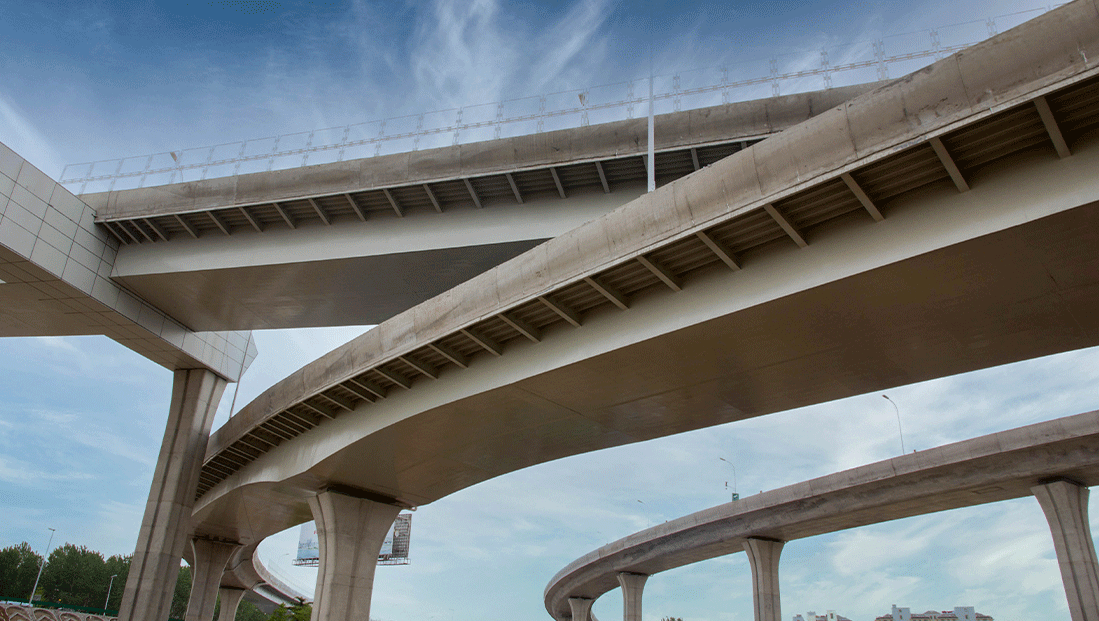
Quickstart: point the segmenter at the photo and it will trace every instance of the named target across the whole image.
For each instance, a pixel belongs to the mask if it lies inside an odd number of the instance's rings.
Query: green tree
[[[300,603],[290,607],[281,605],[268,617],[269,621],[310,621],[312,610],[311,604]]]
[[[236,616],[234,621],[268,621],[268,615],[264,613],[254,604],[246,600],[242,600],[238,608]]]
[[[190,567],[185,566],[181,566],[179,570],[172,603],[170,610],[170,617],[177,619],[183,619],[186,613],[187,605],[191,590],[192,578]]]
[[[43,600],[69,605],[101,607],[107,589],[109,576],[106,572],[106,565],[102,555],[83,546],[77,547],[69,542],[51,552],[41,579]]]
[[[26,541],[18,545],[0,549],[0,597],[22,599],[27,597],[32,589],[42,560],[41,556],[33,551]]]

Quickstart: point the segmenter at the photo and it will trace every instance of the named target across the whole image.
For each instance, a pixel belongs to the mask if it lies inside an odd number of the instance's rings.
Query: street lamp
[[[48,557],[49,551],[52,544],[52,539],[55,533],[55,528],[48,528],[51,532],[47,548],[40,565],[40,569],[37,576],[29,598],[28,599],[28,604],[33,607],[33,597],[36,591],[46,560]]]
[[[888,397],[887,395],[883,394],[883,398],[884,398],[891,403],[895,410],[898,424],[898,429],[902,451],[901,455],[905,455],[905,448],[903,440],[903,431],[901,425],[901,418],[899,413],[899,409],[893,400]]]
[[[103,609],[106,611],[108,604],[112,587],[113,587],[113,581],[117,576],[117,574],[110,576],[110,580],[106,599],[105,600]]]
[[[736,491],[737,487],[735,465],[730,462],[723,457],[719,457],[719,460],[729,464],[733,471],[733,490],[731,498],[732,502],[733,501],[739,500],[739,495]],[[728,485],[726,482],[726,488]]]

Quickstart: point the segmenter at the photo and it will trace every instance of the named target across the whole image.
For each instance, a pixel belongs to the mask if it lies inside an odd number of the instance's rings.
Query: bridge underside
[[[414,391],[393,394],[383,403],[396,409],[359,408],[295,440],[295,453],[309,458],[351,435],[360,438],[302,473],[280,480],[283,469],[267,458],[296,462],[276,447],[248,469],[257,481],[195,511],[203,534],[251,542],[310,519],[306,500],[319,485],[341,484],[386,493],[411,504],[424,504],[489,478],[561,457],[1068,350],[1099,344],[1099,202],[1089,204],[869,270],[585,358],[583,350],[602,347],[604,339],[629,342],[633,337],[606,335],[616,324],[617,309],[601,309],[585,315],[583,327],[557,326],[564,333],[537,343],[515,343],[505,358],[485,357],[455,380],[479,387],[484,380],[505,383],[429,409]],[[844,253],[846,231],[819,232],[815,254],[800,250],[793,259],[781,239],[742,258],[753,269],[732,273],[718,267],[695,276],[673,297],[656,290],[635,296],[629,311],[642,331],[656,318],[736,294],[755,295],[752,284],[734,282],[756,270],[780,274],[811,262],[825,269],[836,261],[863,261],[860,250]],[[539,354],[579,357],[579,361],[510,382],[515,365],[525,371]],[[889,216],[895,223],[919,215],[895,204]],[[874,236],[877,225],[868,221],[855,224],[856,236]],[[449,395],[456,388],[445,373],[433,386]],[[696,297],[683,307],[671,305],[689,292]],[[931,195],[950,195],[954,190],[944,186]]]
[[[258,265],[120,276],[116,280],[171,316],[182,318],[190,326],[245,326],[256,329],[376,324],[528,250],[545,240],[535,239],[482,245],[288,263],[269,263]]]

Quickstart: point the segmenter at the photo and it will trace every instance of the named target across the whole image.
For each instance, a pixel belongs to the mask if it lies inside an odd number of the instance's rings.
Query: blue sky
[[[0,2],[0,140],[56,178],[65,164],[200,146],[612,83],[648,75],[650,39],[656,73],[667,75],[709,67],[764,67],[774,55],[787,67],[818,63],[822,47],[839,63],[849,44],[901,33],[915,41],[927,28],[984,18],[1041,5],[973,0],[912,2],[627,3],[605,0],[511,3],[493,0],[386,3],[352,2]],[[900,452],[894,411],[877,393],[792,412],[554,462],[489,481],[419,509],[413,518],[412,565],[378,569],[372,615],[381,621],[418,621],[502,618],[518,621],[546,620],[541,598],[546,583],[562,566],[593,548],[648,526],[724,501],[736,467],[737,492],[749,494],[889,457]],[[41,551],[53,526],[58,539],[110,553],[131,553],[165,421],[171,374],[105,338],[0,339],[0,547],[26,540]],[[1068,615],[1049,535],[1036,502],[1024,500],[907,520],[791,543],[782,554],[783,616],[832,609],[857,621],[869,621],[896,604],[920,610],[970,604],[1002,621]],[[1099,408],[1099,350],[1087,350],[888,391],[900,408],[908,451]],[[751,620],[750,574],[741,554],[655,576],[646,588],[646,621],[672,615],[691,621]],[[237,408],[298,367],[362,332],[364,327],[256,333],[260,356],[240,384]],[[313,573],[289,567],[297,536],[289,532],[266,543],[261,554],[283,576],[310,589]],[[597,601],[595,613],[605,621],[621,615],[617,592]],[[235,387],[229,386],[217,424],[224,422]]]

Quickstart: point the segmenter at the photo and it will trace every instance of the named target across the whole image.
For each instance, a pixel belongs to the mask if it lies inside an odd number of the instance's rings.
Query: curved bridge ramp
[[[246,545],[312,518],[309,503],[322,491],[337,488],[395,505],[421,505],[487,479],[545,461],[937,377],[1099,344],[1099,178],[1099,69],[1086,60],[1099,56],[1099,20],[1094,1],[1078,1],[836,108],[657,190],[423,303],[303,368],[261,395],[210,438],[194,512],[196,535]]]
[[[577,600],[588,604],[615,587],[631,588],[619,576],[648,576],[686,565],[743,551],[753,546],[774,551],[772,567],[762,567],[766,562],[752,557],[753,575],[773,570],[774,607],[778,599],[778,554],[784,542],[924,514],[1036,495],[1041,501],[1044,489],[1058,481],[1072,489],[1083,487],[1083,525],[1086,529],[1086,487],[1099,483],[1099,412],[1089,412],[913,453],[769,491],[687,515],[612,542],[574,561],[553,577],[545,591],[545,607],[553,618],[587,621],[574,615]],[[1065,553],[1056,534],[1058,525],[1051,522],[1062,571],[1066,572]],[[1069,571],[1064,576],[1067,584],[1088,584]],[[1086,542],[1094,571],[1095,551],[1089,534]],[[1065,511],[1062,520],[1078,517],[1082,506],[1076,505],[1076,515]],[[756,601],[768,594],[757,588]],[[1082,596],[1099,597],[1099,589]],[[638,602],[641,586],[636,586]]]

